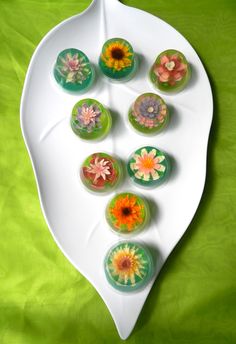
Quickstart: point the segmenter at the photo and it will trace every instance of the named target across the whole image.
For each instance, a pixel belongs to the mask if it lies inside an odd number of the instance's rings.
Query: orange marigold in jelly
[[[106,210],[106,219],[109,225],[114,232],[121,235],[128,235],[135,234],[141,230],[147,225],[149,218],[149,210],[147,202],[141,197],[133,193],[125,192],[126,193],[121,193],[112,198],[108,204]]]

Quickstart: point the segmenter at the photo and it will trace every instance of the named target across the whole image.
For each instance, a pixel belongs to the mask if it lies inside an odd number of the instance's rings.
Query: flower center
[[[124,257],[119,263],[119,269],[122,270],[127,270],[131,267],[132,263],[130,259],[128,258],[130,257]]]
[[[146,169],[151,169],[155,166],[154,165],[153,159],[149,158],[145,158],[147,159],[144,159],[143,163],[143,167]]]
[[[114,59],[119,60],[123,59],[124,55],[124,53],[122,49],[118,48],[115,48],[113,49],[111,54]]]
[[[155,108],[151,106],[150,107],[149,106],[147,110],[149,113],[153,113],[154,109]]]
[[[122,214],[125,216],[127,216],[131,214],[131,209],[128,207],[124,207],[122,210]]]
[[[172,71],[173,70],[175,66],[175,62],[173,61],[169,61],[171,62],[167,62],[165,65],[166,68],[170,71]]]
[[[78,61],[76,60],[70,60],[68,63],[69,67],[71,71],[76,70],[78,70]]]

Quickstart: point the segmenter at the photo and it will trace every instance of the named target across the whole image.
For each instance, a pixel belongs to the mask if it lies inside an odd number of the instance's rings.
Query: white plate
[[[170,253],[184,233],[193,217],[200,200],[205,182],[207,145],[213,110],[212,93],[206,73],[198,56],[186,39],[173,28],[161,20],[140,10],[124,6],[116,0],[94,0],[86,11],[61,23],[46,35],[37,48],[31,60],[24,86],[21,105],[21,125],[23,134],[32,162],[37,184],[42,209],[49,228],[59,247],[74,266],[90,281],[100,294],[110,311],[122,339],[129,336],[158,273]],[[140,192],[150,200],[153,205],[152,214],[153,219],[150,228],[136,238],[146,243],[159,253],[155,255],[156,263],[156,273],[150,284],[142,292],[126,295],[119,294],[108,285],[103,270],[103,260],[107,249],[119,239],[108,229],[103,216],[105,206],[110,196],[96,196],[86,192],[80,184],[78,178],[78,168],[85,157],[95,151],[103,151],[116,154],[125,160],[133,150],[143,145],[154,145],[170,154],[174,158],[173,172],[168,183],[154,190],[139,190],[129,182],[128,177],[118,191],[127,189]],[[95,86],[85,95],[79,96],[66,93],[54,84],[51,74],[54,62],[59,52],[66,48],[78,48],[85,52],[96,66],[101,47],[105,40],[113,37],[122,37],[130,41],[141,60],[141,65],[135,78],[125,84],[111,84],[98,73]],[[147,80],[147,73],[157,54],[169,48],[180,50],[191,63],[193,71],[192,79],[188,87],[178,95],[162,96],[173,111],[170,125],[164,133],[151,138],[138,135],[127,126],[127,110],[137,95],[151,90]],[[78,100],[88,96],[97,99],[113,111],[114,126],[111,133],[105,140],[95,144],[83,142],[74,135],[69,124],[71,109]]]

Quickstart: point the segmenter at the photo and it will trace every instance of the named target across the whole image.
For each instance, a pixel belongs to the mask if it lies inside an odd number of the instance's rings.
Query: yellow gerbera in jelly
[[[142,255],[139,251],[139,248],[134,246],[134,244],[131,248],[129,244],[125,244],[123,248],[122,246],[114,250],[111,257],[111,262],[109,266],[110,271],[112,275],[118,276],[118,282],[126,284],[129,282],[133,285],[135,284],[135,280],[137,276],[141,279],[144,277],[145,273],[146,265],[147,263]]]
[[[115,69],[116,71],[120,71],[124,68],[129,67],[132,65],[132,61],[133,53],[130,49],[130,48],[126,43],[125,41],[121,41],[117,40],[109,43],[105,46],[101,56],[102,61],[105,63],[107,67]]]

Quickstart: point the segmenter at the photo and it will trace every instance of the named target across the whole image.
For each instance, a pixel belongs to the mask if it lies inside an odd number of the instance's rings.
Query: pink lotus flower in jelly
[[[100,159],[97,157],[96,156],[94,163],[90,163],[90,165],[87,169],[87,173],[93,174],[94,175],[94,179],[93,181],[95,185],[97,181],[101,176],[104,181],[107,179],[107,176],[111,175],[110,167],[109,165],[109,161],[104,159],[105,158]]]
[[[160,82],[166,82],[171,86],[175,85],[178,81],[182,80],[185,75],[186,75],[187,69],[187,64],[183,63],[178,55],[179,54],[174,54],[170,56],[164,55],[160,58],[160,62],[159,64],[155,64],[153,70],[157,77]]]
[[[88,76],[91,72],[88,67],[87,69],[88,64],[84,59],[84,57],[79,57],[78,53],[77,53],[73,55],[71,53],[67,53],[65,57],[60,57],[60,60],[62,64],[58,67],[59,71],[60,74],[66,78],[66,82],[76,83],[74,82],[82,83]]]
[[[78,112],[77,119],[79,123],[78,127],[85,128],[86,128],[88,132],[91,132],[92,131],[94,127],[96,127],[100,120],[101,112],[96,105],[89,105],[85,103],[85,104],[82,105],[82,107],[78,107]]]

